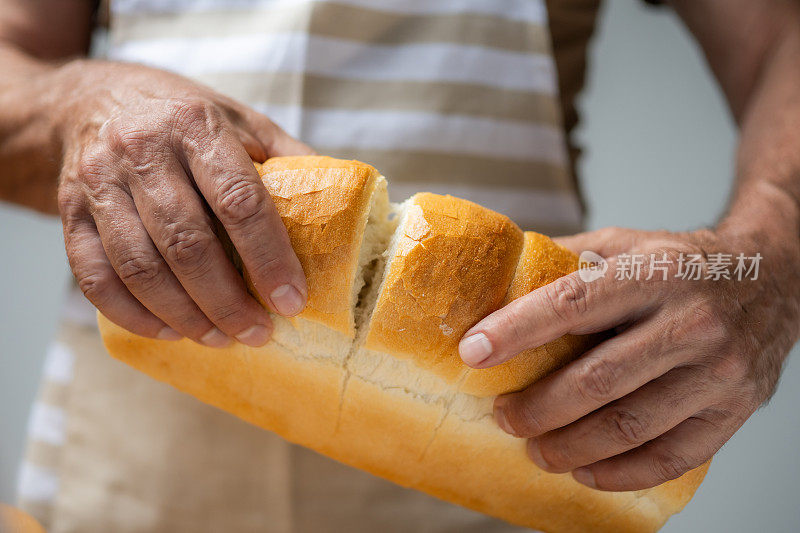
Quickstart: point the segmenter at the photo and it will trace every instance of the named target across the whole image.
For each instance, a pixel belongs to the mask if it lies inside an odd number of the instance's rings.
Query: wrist
[[[62,147],[62,153],[66,152],[70,146],[82,141],[82,135],[92,130],[96,130],[103,124],[92,117],[99,117],[102,106],[98,105],[97,99],[92,97],[92,93],[102,86],[102,80],[97,76],[95,65],[96,61],[81,58],[72,60],[61,65],[50,74],[50,81],[57,90],[52,93],[48,106],[54,122],[55,133]]]
[[[760,182],[751,185],[747,190],[739,190],[736,199],[732,204],[728,212],[714,228],[714,233],[720,238],[767,250],[780,250],[785,252],[800,253],[800,207],[798,199],[789,192],[770,182]]]
[[[0,165],[4,170],[0,180],[0,198],[15,203],[47,213],[56,214],[56,186],[63,152],[55,104],[61,99],[60,89],[54,76],[59,69],[58,65],[31,57],[20,49],[6,43],[0,46],[0,123],[0,143],[4,149],[0,155]]]

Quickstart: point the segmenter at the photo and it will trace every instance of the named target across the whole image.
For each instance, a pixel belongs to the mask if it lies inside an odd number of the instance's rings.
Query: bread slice
[[[321,156],[272,158],[260,166],[259,172],[288,231],[292,245],[306,274],[309,294],[308,306],[299,316],[325,325],[350,337],[354,337],[354,314],[355,300],[363,282],[360,271],[370,260],[370,254],[382,247],[380,229],[385,222],[379,218],[388,216],[389,210],[385,181],[373,167],[359,162],[339,160]],[[373,220],[369,231],[364,231],[371,212]]]
[[[526,456],[524,442],[501,431],[492,420],[492,401],[495,394],[521,389],[579,355],[592,341],[584,337],[565,337],[490,370],[470,370],[457,355],[457,341],[469,327],[500,306],[577,268],[577,257],[541,234],[523,232],[507,218],[468,201],[423,192],[394,207],[386,199],[385,181],[372,167],[357,162],[312,157],[271,159],[259,169],[287,228],[309,282],[309,307],[296,319],[275,318],[276,330],[272,340],[260,349],[237,344],[219,351],[186,341],[166,342],[135,336],[98,315],[102,336],[111,355],[210,404],[345,463],[430,494],[524,526],[550,531],[654,531],[687,503],[703,478],[707,465],[653,489],[621,493],[600,492],[576,483],[570,475],[541,472]]]

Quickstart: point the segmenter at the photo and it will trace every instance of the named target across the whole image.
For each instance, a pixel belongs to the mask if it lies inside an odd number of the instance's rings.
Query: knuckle
[[[276,280],[285,278],[291,267],[284,257],[277,255],[275,248],[270,248],[256,253],[251,257],[253,261],[257,266],[253,269],[248,271],[254,283],[270,283]]]
[[[499,313],[496,318],[497,322],[495,330],[500,330],[502,334],[490,340],[496,345],[520,346],[524,343],[526,336],[526,320],[522,313],[518,312],[516,306],[507,312]]]
[[[148,196],[149,202],[152,206],[150,212],[153,219],[162,222],[167,230],[175,232],[175,225],[188,217],[191,223],[206,222],[208,218],[197,215],[201,214],[187,210],[186,206],[188,199],[180,196],[173,190],[164,188],[159,190],[144,189],[143,194]]]
[[[712,370],[718,381],[723,383],[740,382],[746,378],[750,372],[750,366],[744,357],[738,352],[734,352],[716,356],[712,365]]]
[[[664,262],[666,269],[666,278],[673,281],[679,273],[679,266],[681,263],[681,257],[683,256],[684,252],[672,246],[662,247],[655,252],[655,258]]]
[[[547,300],[555,316],[564,321],[571,321],[576,319],[581,314],[587,310],[588,295],[587,290],[587,285],[583,283],[576,277],[571,275],[567,275],[556,280],[549,285],[546,294]]]
[[[673,246],[668,246],[662,248],[658,251],[660,255],[665,256],[671,268],[677,269],[677,265],[686,252]]]
[[[147,290],[153,288],[159,278],[160,270],[158,261],[154,258],[145,253],[138,251],[129,251],[127,256],[119,265],[116,270],[121,280],[128,286],[134,286],[141,289]]]
[[[574,377],[574,389],[584,398],[594,402],[604,403],[612,397],[617,379],[615,367],[604,359],[596,358],[588,358],[583,363]]]
[[[120,182],[116,173],[110,170],[113,157],[109,155],[108,149],[100,146],[94,146],[89,148],[82,154],[75,167],[75,190],[65,191],[64,195],[59,194],[59,200],[64,202],[64,207],[69,202],[79,202],[78,198],[82,198],[86,203],[86,208],[90,211],[106,208],[110,209],[114,207],[116,198],[120,190]]]
[[[220,217],[228,226],[239,227],[244,226],[264,212],[265,202],[265,190],[262,186],[252,183],[241,178],[231,178],[220,184],[217,203]]]
[[[641,414],[637,414],[629,410],[620,408],[616,408],[609,411],[606,417],[606,425],[612,438],[624,445],[629,446],[634,446],[642,443],[648,440],[647,437],[648,424]]]
[[[79,191],[73,186],[62,185],[58,190],[57,195],[57,204],[65,226],[72,224],[77,219],[81,218],[85,210],[83,201]]]
[[[111,285],[110,280],[100,272],[86,272],[84,273],[76,273],[76,280],[79,288],[89,301],[97,307],[102,309],[111,297],[111,293],[110,289]]]
[[[717,425],[721,426],[732,425],[737,427],[744,423],[749,417],[759,406],[761,402],[761,398],[756,387],[752,386],[740,386],[725,397],[725,403],[714,410],[715,414],[718,418]]]
[[[282,272],[287,269],[286,265],[283,259],[270,250],[269,250],[264,256],[256,259],[259,265],[259,272],[262,278],[264,279],[280,277]]]
[[[665,482],[679,477],[685,473],[691,468],[687,459],[680,455],[669,451],[662,451],[653,455],[651,465],[653,473],[659,483]]]
[[[687,333],[694,339],[702,339],[706,344],[717,345],[721,345],[729,339],[729,332],[719,310],[711,302],[703,302],[695,305],[691,308],[691,315],[689,321]]]
[[[222,114],[216,105],[212,102],[205,98],[197,96],[187,96],[182,98],[174,100],[169,107],[169,113],[175,124],[192,131],[204,130],[208,133],[213,133],[218,132],[220,126],[223,121]]]
[[[208,318],[212,320],[215,323],[220,324],[225,323],[229,324],[241,322],[243,321],[245,317],[244,312],[246,307],[242,301],[235,300],[228,303],[218,305],[209,311]]]
[[[78,161],[76,170],[78,179],[83,183],[91,188],[103,182],[103,176],[109,163],[109,157],[107,151],[103,148],[99,146],[94,146],[86,149],[81,155]]]
[[[168,263],[181,271],[183,275],[192,276],[205,271],[210,261],[209,251],[211,246],[211,238],[209,234],[199,229],[190,228],[186,229],[179,229],[169,234],[164,245],[164,256]]]
[[[656,317],[657,322],[657,326],[652,332],[648,332],[648,342],[662,350],[681,346],[685,343],[686,332],[685,331],[683,320],[673,314],[671,314],[661,317]]]
[[[150,129],[142,127],[135,123],[129,123],[123,126],[119,121],[105,123],[100,132],[100,137],[111,152],[130,159],[147,159],[157,138]]]

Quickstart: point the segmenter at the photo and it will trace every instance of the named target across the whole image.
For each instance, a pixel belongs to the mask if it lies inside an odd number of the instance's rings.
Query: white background
[[[637,228],[683,230],[713,223],[723,208],[731,182],[735,134],[728,114],[694,44],[668,9],[649,9],[637,2],[607,0],[590,58],[589,84],[581,104],[584,120],[578,136],[587,151],[581,166],[584,187],[590,206],[589,227],[616,225]],[[68,276],[58,222],[0,204],[0,296],[0,501],[13,502],[16,467],[22,453],[27,412],[34,398],[45,347],[54,332],[58,310]],[[787,532],[800,530],[800,362],[796,353],[790,358],[778,391],[769,405],[761,409],[718,454],[704,483],[686,510],[669,521],[664,531],[745,532],[756,531]]]

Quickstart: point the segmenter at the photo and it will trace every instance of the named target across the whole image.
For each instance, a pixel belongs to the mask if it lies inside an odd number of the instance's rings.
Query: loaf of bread
[[[456,345],[467,329],[504,304],[577,269],[578,258],[540,233],[524,232],[506,217],[468,201],[422,192],[398,205],[389,204],[386,180],[368,164],[314,156],[274,158],[257,167],[281,215],[309,282],[308,307],[291,320],[276,316],[273,340],[259,349],[237,344],[221,350],[204,347],[187,340],[172,342],[137,337],[99,315],[100,329],[109,354],[149,375],[254,424],[345,463],[401,484],[514,523],[551,532],[594,531],[654,531],[689,501],[705,474],[705,466],[653,489],[620,493],[596,491],[578,483],[568,474],[547,474],[526,457],[525,441],[504,433],[492,419],[492,402],[495,395],[520,390],[575,358],[589,347],[591,338],[568,336],[522,354],[496,368],[472,370],[460,361]]]
[[[0,503],[0,533],[45,533],[44,528],[33,518],[29,515],[19,510],[4,504]]]

